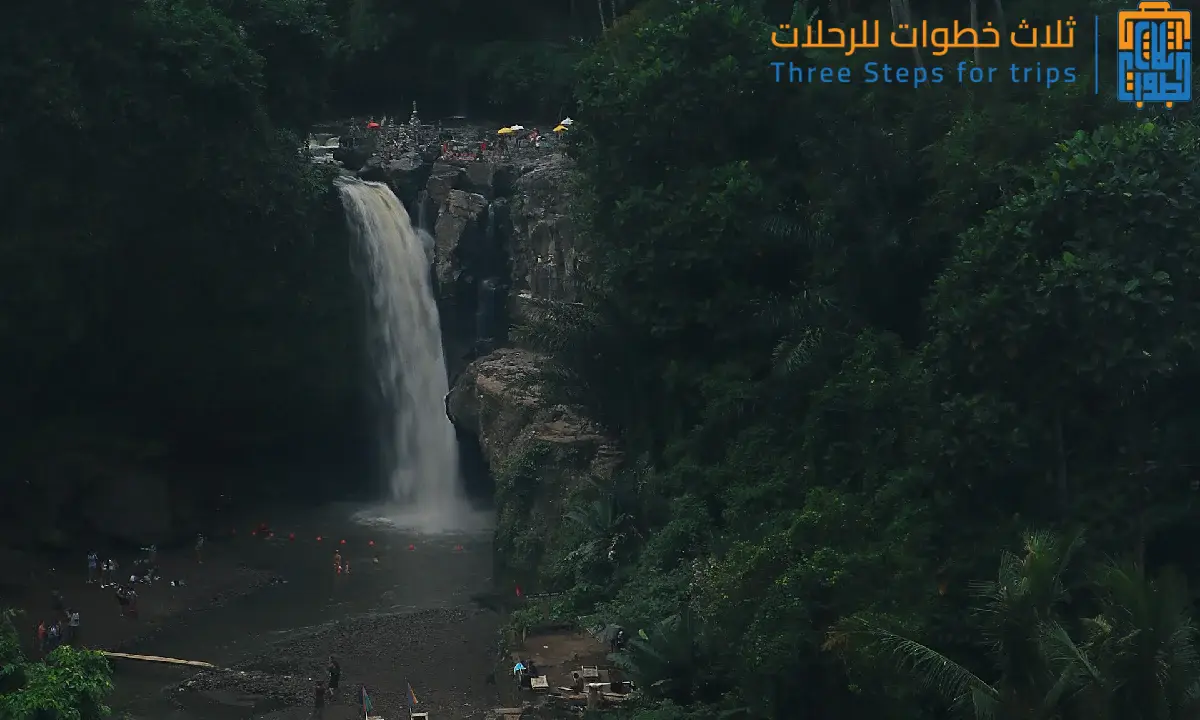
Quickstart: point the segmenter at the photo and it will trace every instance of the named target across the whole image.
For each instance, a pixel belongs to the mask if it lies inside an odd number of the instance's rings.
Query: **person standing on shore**
[[[61,630],[59,621],[55,620],[48,629],[48,636],[46,646],[46,652],[51,653],[58,647],[61,636]]]
[[[336,575],[341,575],[343,568],[342,557],[339,551],[335,551],[333,561],[334,569]]]
[[[70,609],[68,612],[69,621],[68,619],[67,643],[73,646],[77,646],[80,628],[80,613],[74,609]]]
[[[202,553],[205,541],[203,534],[198,534],[195,547],[196,558],[198,564],[203,564]]]
[[[129,602],[127,594],[123,585],[120,584],[116,584],[115,595],[116,601],[118,602],[120,615],[123,619],[127,614],[128,601]]]
[[[318,681],[315,685],[314,690],[314,703],[312,717],[318,720],[322,719],[324,714],[325,700],[327,689],[324,683]]]
[[[91,551],[87,556],[88,576],[87,583],[90,584],[97,582],[99,575],[99,562],[98,555],[95,551]]]
[[[329,695],[332,700],[335,697],[339,686],[341,673],[340,664],[334,656],[330,656],[328,667],[328,679]]]

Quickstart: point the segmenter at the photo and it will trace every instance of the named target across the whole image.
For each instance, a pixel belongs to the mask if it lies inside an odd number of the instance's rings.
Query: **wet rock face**
[[[469,288],[474,285],[473,278],[467,273],[476,263],[472,263],[473,255],[489,252],[485,246],[488,202],[484,196],[455,189],[450,190],[437,219],[434,232],[435,244],[435,274],[441,288],[452,288],[461,278]]]
[[[480,195],[490,202],[496,197],[494,182],[497,166],[489,162],[475,162],[468,165],[465,169],[463,179],[463,186],[470,192]]]
[[[363,165],[358,171],[358,176],[364,180],[374,182],[385,182],[387,179],[387,174],[384,167],[384,160],[378,156],[372,156],[367,159]]]
[[[454,189],[449,191],[438,212],[434,230],[434,272],[444,331],[448,333],[449,372],[453,378],[468,360],[489,348],[497,335],[497,328],[502,322],[506,333],[508,286],[507,254],[504,241],[497,232],[495,207],[502,199],[490,203],[480,194]]]
[[[570,217],[570,160],[553,154],[531,165],[516,179],[514,188],[513,237],[511,243],[511,256],[514,290],[528,292],[532,297],[564,302],[576,302],[579,298],[578,268],[582,260],[576,240],[576,233]]]
[[[420,193],[425,187],[432,170],[432,166],[424,160],[418,152],[408,152],[393,160],[387,162],[383,168],[385,180],[400,200],[409,208],[414,208]]]
[[[533,299],[576,303],[579,298],[579,268],[582,261],[570,215],[570,161],[559,153],[526,149],[505,154],[504,159],[473,160],[463,155],[442,157],[443,146],[435,142],[417,143],[398,126],[364,134],[336,151],[335,157],[365,180],[387,183],[406,206],[415,223],[435,236],[435,251],[431,260],[438,285],[444,326],[456,345],[479,346],[478,327],[499,322],[481,320],[479,312],[499,300],[505,315],[520,318],[522,301]],[[479,210],[480,199],[487,211]]]
[[[548,358],[537,353],[515,348],[503,348],[473,361],[455,384],[448,399],[448,410],[456,425],[478,437],[485,456],[492,468],[498,468],[530,446],[543,443],[570,450],[576,464],[586,466],[590,472],[603,476],[611,473],[620,460],[620,453],[615,444],[596,424],[581,416],[572,408],[552,402],[542,381]],[[575,484],[570,479],[563,478],[565,484]]]
[[[460,166],[442,162],[437,162],[432,165],[426,188],[434,207],[441,208],[448,198],[451,191],[460,188],[466,171]]]
[[[333,159],[341,163],[348,169],[357,169],[363,167],[369,158],[369,153],[363,149],[354,147],[342,146],[333,151],[332,155]]]

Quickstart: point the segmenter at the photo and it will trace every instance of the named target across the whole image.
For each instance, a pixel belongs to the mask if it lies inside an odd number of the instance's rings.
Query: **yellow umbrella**
[[[557,125],[553,130],[553,132],[559,133],[567,130],[567,127],[563,125]]]
[[[512,134],[515,132],[512,128],[506,127],[498,130],[497,135],[503,135]]]

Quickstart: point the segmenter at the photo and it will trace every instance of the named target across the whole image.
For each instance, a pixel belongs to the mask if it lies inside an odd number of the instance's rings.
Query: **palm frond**
[[[1101,692],[1106,686],[1105,677],[1088,656],[1084,648],[1077,644],[1064,627],[1056,622],[1042,624],[1039,630],[1043,654],[1048,669],[1057,675],[1049,690],[1044,694],[1035,714],[1035,720],[1050,720],[1060,711],[1063,703],[1076,693],[1088,689]]]
[[[850,638],[856,636],[862,641],[860,647],[869,651],[891,656],[901,670],[915,678],[922,687],[942,697],[953,707],[972,706],[978,708],[986,708],[999,701],[1000,696],[997,690],[962,665],[925,645],[886,629],[868,626],[864,629],[849,633]]]
[[[821,347],[825,336],[823,328],[816,326],[802,329],[799,333],[790,336],[779,342],[773,350],[772,359],[774,370],[779,376],[789,376],[797,374],[803,369],[811,366],[815,356]]]
[[[769,237],[791,243],[802,243],[811,250],[817,250],[829,246],[832,237],[825,230],[819,216],[808,215],[799,205],[790,207],[782,207],[764,216],[761,223],[761,231]]]

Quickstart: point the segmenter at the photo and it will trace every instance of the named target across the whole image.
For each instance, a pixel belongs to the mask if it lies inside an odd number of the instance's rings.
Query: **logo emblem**
[[[1169,109],[1176,103],[1190,102],[1192,93],[1191,11],[1172,9],[1170,2],[1161,0],[1142,0],[1137,10],[1119,11],[1118,16],[1119,27],[1118,58],[1119,77],[1118,96],[1119,101],[1134,103],[1140,108],[1147,103],[1163,103]]]

